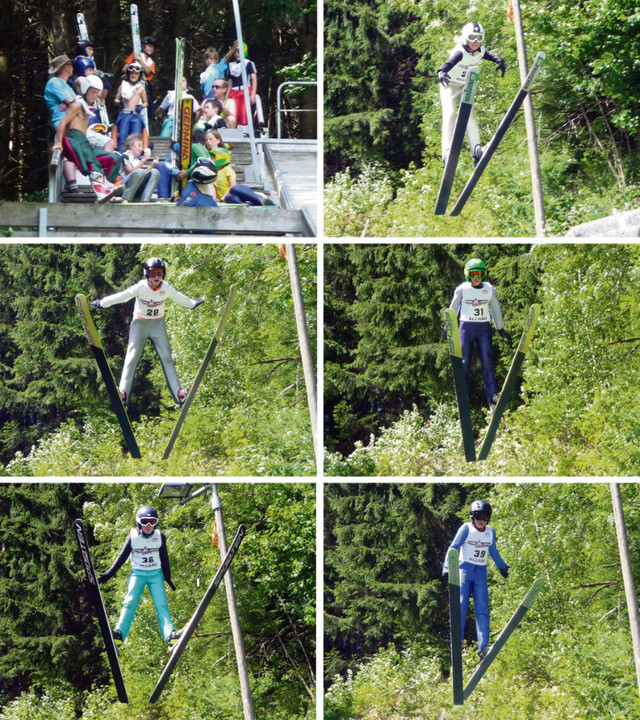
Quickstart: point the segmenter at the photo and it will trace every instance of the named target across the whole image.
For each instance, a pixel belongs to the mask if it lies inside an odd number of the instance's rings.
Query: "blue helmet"
[[[92,58],[85,55],[80,55],[75,58],[73,65],[75,75],[82,77],[85,76],[87,69],[92,68],[95,72],[95,64]]]
[[[138,511],[136,515],[136,523],[138,531],[142,532],[142,525],[149,526],[154,530],[157,526],[159,520],[157,511],[153,507],[147,506],[143,506]]]

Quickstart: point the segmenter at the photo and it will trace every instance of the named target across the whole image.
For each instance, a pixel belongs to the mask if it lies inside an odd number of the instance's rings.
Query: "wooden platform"
[[[213,208],[180,207],[170,203],[106,205],[75,203],[44,203],[0,202],[0,230],[13,236],[40,237],[106,237],[130,235],[214,235],[307,236],[308,232],[302,211],[272,207],[220,206]]]

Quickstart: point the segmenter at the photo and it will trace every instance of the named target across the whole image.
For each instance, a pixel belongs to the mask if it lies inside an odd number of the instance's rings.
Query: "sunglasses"
[[[214,89],[224,89],[227,87],[224,85],[213,85]]]

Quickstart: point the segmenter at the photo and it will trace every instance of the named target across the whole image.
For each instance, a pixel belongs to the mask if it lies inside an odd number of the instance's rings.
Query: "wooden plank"
[[[46,209],[46,225],[48,233],[68,231],[69,235],[96,233],[101,234],[111,233],[122,234],[158,232],[195,232],[199,234],[300,235],[303,230],[302,211],[268,207],[222,206],[215,208],[181,207],[169,203],[129,204],[122,205],[21,203],[17,202],[0,202],[0,227],[18,229],[22,228],[33,229],[33,235],[37,234],[40,218],[40,208]]]

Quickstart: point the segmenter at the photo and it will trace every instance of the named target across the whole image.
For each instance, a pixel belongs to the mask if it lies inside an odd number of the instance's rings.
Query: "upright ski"
[[[172,135],[172,156],[173,164],[178,168],[181,153],[175,149],[181,141],[181,132],[182,108],[181,104],[183,87],[182,82],[184,71],[184,51],[185,43],[184,39],[175,38],[175,56],[174,89],[175,94],[174,101]],[[178,188],[178,183],[174,180],[172,183],[174,193]],[[190,146],[188,151],[190,154]]]
[[[464,688],[464,702],[468,699],[478,683],[511,635],[517,627],[528,610],[531,607],[537,596],[544,586],[544,580],[538,579],[534,583],[524,599],[497,639],[491,647],[489,651],[482,661],[478,666],[467,684]]]
[[[193,119],[193,99],[184,97],[181,101],[180,124],[180,165],[181,169],[187,171],[190,165],[191,153],[192,121]],[[186,176],[182,182],[183,189],[187,181]]]
[[[133,53],[139,55],[140,55],[142,50],[140,34],[138,9],[137,4],[130,4],[130,16]],[[142,114],[144,125],[148,135],[150,133],[147,108],[143,108]],[[144,78],[145,74],[143,66],[142,75],[142,81],[145,82]]]
[[[443,215],[446,211],[457,166],[474,100],[478,85],[479,68],[473,66],[468,73],[463,91],[450,147],[448,153],[435,208],[435,215]]]
[[[500,142],[512,123],[517,113],[529,92],[534,81],[546,57],[545,52],[539,52],[525,80],[515,98],[485,150],[457,201],[451,213],[452,217],[459,215],[475,187],[479,179],[494,153]]]
[[[458,325],[457,314],[454,309],[450,308],[444,311],[447,334],[447,340],[449,347],[460,419],[465,458],[467,462],[474,462],[476,458],[473,430],[471,422],[470,407],[468,392],[462,358],[462,353]]]
[[[88,30],[85,20],[84,14],[80,12],[76,14],[76,22],[78,31],[79,39],[82,41],[89,41],[89,37]]]
[[[509,401],[528,348],[535,332],[541,310],[541,304],[533,304],[530,309],[527,322],[503,385],[499,399],[494,410],[479,452],[478,460],[484,460],[488,455],[495,437],[499,425]]]
[[[73,524],[85,572],[91,600],[94,604],[104,642],[119,700],[123,703],[128,703],[128,698],[118,659],[118,652],[114,642],[111,630],[92,561],[82,519],[76,519]]]
[[[459,551],[453,548],[449,550],[448,559],[449,574],[448,578],[451,634],[451,657],[452,669],[453,705],[463,705],[462,650],[462,638],[460,592]]]
[[[169,659],[149,699],[149,703],[155,703],[158,699],[175,666],[213,597],[239,548],[241,542],[245,535],[245,526],[240,525],[233,541],[227,552],[206,593],[189,622],[184,628],[178,643],[174,646]]]
[[[192,384],[186,399],[181,408],[180,413],[163,454],[163,460],[168,459],[191,405],[208,367],[231,311],[236,295],[237,288],[234,284],[230,289],[227,302],[215,333],[195,379]]]
[[[127,446],[133,458],[139,459],[141,455],[127,414],[121,399],[119,391],[109,365],[93,319],[91,315],[89,304],[86,297],[80,294],[75,297],[75,302],[80,319],[104,382],[114,411],[117,417],[123,432]]]

